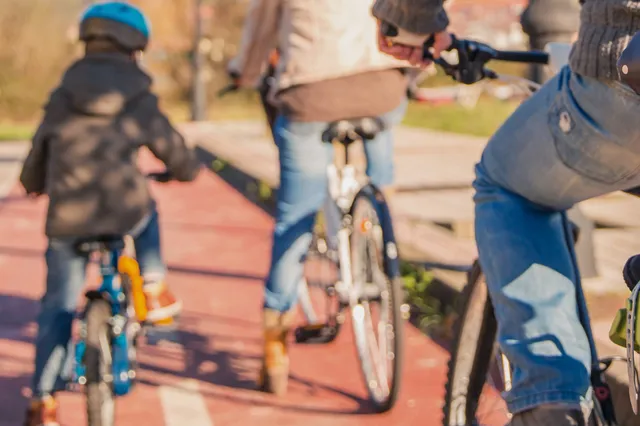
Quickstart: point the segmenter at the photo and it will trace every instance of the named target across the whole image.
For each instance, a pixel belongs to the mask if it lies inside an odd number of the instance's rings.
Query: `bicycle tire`
[[[359,301],[358,305],[351,306],[352,318],[352,326],[356,348],[360,360],[361,370],[370,399],[377,412],[386,412],[393,408],[397,400],[401,385],[404,354],[404,321],[402,313],[403,295],[404,295],[400,273],[398,254],[389,209],[381,192],[371,184],[362,188],[355,196],[350,213],[355,231],[351,233],[351,249],[352,265],[357,263],[357,256],[362,256],[357,239],[362,234],[356,231],[361,219],[359,212],[360,206],[369,207],[369,211],[375,213],[381,233],[380,237],[382,245],[377,245],[382,263],[382,268],[378,268],[384,275],[384,288],[381,288],[380,301],[381,306],[386,298],[388,306],[388,322],[382,332],[378,323],[378,332],[386,337],[385,341],[386,355],[383,359],[390,374],[385,377],[389,380],[382,389],[374,388],[381,379],[378,372],[377,380],[373,378],[375,374],[372,370],[371,343],[364,332],[364,328],[358,326],[358,315],[356,310],[359,306],[365,318],[370,301]],[[370,264],[371,259],[367,257],[364,261]],[[390,344],[387,349],[388,338],[392,338]],[[353,268],[351,272],[355,276]]]
[[[494,353],[497,329],[497,323],[482,271],[477,260],[469,272],[467,284],[463,290],[458,303],[461,308],[459,315],[454,326],[454,341],[448,367],[447,383],[445,389],[445,400],[443,408],[443,426],[469,426],[477,424],[476,413],[489,371]],[[476,318],[479,313],[481,318]]]
[[[443,426],[458,426],[477,425],[476,410],[492,363],[497,332],[497,323],[482,271],[477,260],[469,273],[468,282],[459,298],[460,313],[454,326],[455,336],[450,359],[445,392],[445,401],[443,409]],[[476,351],[471,344],[474,339],[470,339],[465,331],[464,326],[469,323],[468,318],[474,297],[479,295],[484,299],[474,307],[483,309],[482,319],[479,323],[479,331],[476,335]],[[594,407],[587,422],[588,426],[613,426],[617,424],[614,418],[607,419],[614,414],[605,415],[600,400],[594,397]],[[471,370],[460,368],[466,364],[460,361],[474,354]]]
[[[113,426],[115,421],[115,399],[111,383],[105,382],[105,374],[111,374],[111,364],[103,357],[104,345],[108,345],[107,349],[111,354],[111,340],[109,320],[112,315],[110,303],[103,299],[96,299],[89,302],[86,309],[86,349],[84,360],[86,371],[86,403],[88,426]]]

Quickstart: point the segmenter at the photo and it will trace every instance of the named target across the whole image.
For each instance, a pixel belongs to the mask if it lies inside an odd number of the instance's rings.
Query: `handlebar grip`
[[[545,52],[541,51],[498,51],[497,49],[494,59],[496,60],[512,62],[547,65],[549,62],[549,54]]]
[[[166,183],[174,179],[173,178],[173,177],[169,171],[163,171],[161,172],[154,172],[147,174],[147,178],[154,181],[162,183]]]

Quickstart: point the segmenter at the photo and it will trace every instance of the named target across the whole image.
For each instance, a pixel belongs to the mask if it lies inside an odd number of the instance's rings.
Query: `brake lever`
[[[482,49],[482,45],[464,40],[459,40],[452,34],[452,44],[446,51],[456,50],[458,55],[458,64],[454,65],[450,64],[443,58],[434,59],[430,51],[429,51],[434,42],[434,36],[430,37],[424,45],[423,52],[423,57],[428,60],[432,60],[436,64],[441,66],[446,74],[462,84],[470,85],[478,82],[486,78],[495,79],[498,77],[496,73],[483,67],[484,65],[492,56],[492,52],[488,50]]]
[[[435,39],[433,35],[423,44],[423,57],[425,60],[429,60],[440,66],[446,74],[454,79],[454,80],[459,81],[459,71],[467,65],[468,60],[466,57],[463,46],[461,48],[461,42],[451,33],[452,43],[445,51],[449,51],[456,50],[459,58],[459,62],[456,66],[451,64],[442,57],[434,58],[430,50],[433,46]]]

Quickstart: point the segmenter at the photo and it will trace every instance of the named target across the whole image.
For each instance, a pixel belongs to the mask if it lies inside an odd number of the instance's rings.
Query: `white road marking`
[[[214,426],[213,422],[210,418],[204,399],[199,392],[198,382],[194,380],[187,380],[172,386],[162,386],[158,389],[164,415],[165,422],[165,426]]]
[[[5,161],[4,163],[0,163],[0,199],[1,199],[7,196],[16,184],[21,170],[22,163],[21,159],[26,157],[29,147],[28,143],[20,143],[4,142],[0,151],[0,157],[7,157],[4,159],[8,160],[15,159],[15,161]]]

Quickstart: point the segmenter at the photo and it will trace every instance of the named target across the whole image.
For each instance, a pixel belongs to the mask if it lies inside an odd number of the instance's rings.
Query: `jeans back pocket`
[[[619,137],[611,127],[612,120],[604,119],[607,114],[615,114],[614,107],[610,109],[604,99],[601,111],[603,121],[598,117],[589,115],[581,108],[568,87],[564,87],[558,94],[549,112],[549,127],[554,139],[555,148],[561,161],[568,167],[580,174],[591,179],[607,184],[614,184],[630,177],[637,173],[640,165],[640,154],[632,146],[639,142],[632,137]],[[638,123],[621,123],[621,125],[631,126],[638,125]],[[619,132],[624,135],[630,132]]]

